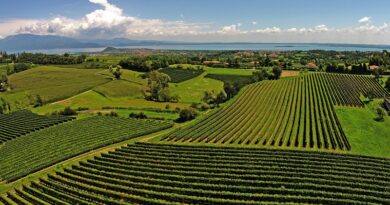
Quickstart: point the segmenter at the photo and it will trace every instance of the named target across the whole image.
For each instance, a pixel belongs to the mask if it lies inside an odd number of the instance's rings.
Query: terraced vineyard
[[[171,82],[176,83],[184,82],[185,81],[196,77],[202,74],[205,71],[198,69],[200,70],[186,69],[167,68],[163,68],[158,71],[166,74],[171,77]]]
[[[270,146],[304,148],[332,150],[350,150],[351,148],[334,110],[334,105],[351,106],[364,106],[359,97],[361,93],[373,92],[376,97],[382,97],[389,94],[382,87],[371,78],[362,76],[318,73],[320,74],[310,74],[273,81],[265,81],[255,84],[249,85],[236,101],[230,106],[222,109],[207,117],[198,123],[186,128],[178,130],[166,136],[162,141],[170,143],[198,143],[233,144],[259,146]]]
[[[388,204],[390,197],[390,160],[350,155],[329,154],[312,152],[253,149],[222,148],[141,144],[135,144],[83,162],[79,165],[51,175],[22,188],[10,192],[2,198],[3,204],[48,204],[181,204],[284,204],[288,203],[313,204]]]
[[[171,127],[171,123],[159,121],[147,120],[141,120],[98,116],[81,120],[77,120],[48,128],[5,143],[0,150],[0,165],[1,169],[0,176],[0,181],[4,180],[13,181],[28,174],[66,159],[97,148],[121,141],[148,134]]]
[[[73,117],[59,116],[43,116],[37,115],[31,112],[26,110],[18,111],[8,114],[0,115],[0,144],[5,142],[38,130],[45,128],[61,123],[69,121],[74,119]]]

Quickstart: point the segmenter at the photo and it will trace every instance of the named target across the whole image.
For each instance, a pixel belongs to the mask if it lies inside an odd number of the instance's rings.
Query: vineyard
[[[9,114],[0,115],[0,144],[35,131],[65,122],[75,119],[71,117],[59,116],[43,116],[37,115],[31,112],[26,110],[19,111],[13,112]]]
[[[390,197],[390,161],[382,158],[374,158],[350,155],[330,154],[311,152],[256,149],[222,148],[142,144],[138,143],[85,161],[44,178],[15,190],[0,198],[4,204],[158,204],[284,204],[288,203],[317,204],[388,204]]]
[[[389,94],[372,78],[363,76],[317,73],[288,78],[275,81],[266,81],[249,85],[235,102],[231,106],[221,109],[198,123],[186,128],[180,129],[164,137],[163,141],[171,143],[186,143],[231,144],[248,145],[266,147],[272,146],[283,147],[306,148],[333,150],[350,150],[351,147],[338,119],[334,107],[335,105],[344,106],[364,106],[359,96],[370,92],[376,97],[382,97]]]
[[[28,174],[69,158],[94,149],[125,140],[159,131],[171,127],[171,123],[149,120],[141,120],[110,117],[97,116],[95,117],[73,121],[41,130],[5,143],[0,150],[0,168],[1,166],[0,180],[13,181]]]
[[[176,83],[180,83],[185,81],[196,77],[202,74],[204,71],[200,69],[197,70],[193,69],[185,69],[167,68],[163,68],[158,71],[166,74],[171,77],[171,82]]]
[[[234,84],[235,83],[240,85],[244,85],[248,84],[253,83],[253,81],[252,76],[236,75],[232,75],[214,74],[208,74],[204,77],[209,78],[219,80],[225,83],[225,84],[228,83]]]

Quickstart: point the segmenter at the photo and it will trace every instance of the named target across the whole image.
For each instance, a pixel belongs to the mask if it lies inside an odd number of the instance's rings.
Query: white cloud
[[[374,24],[370,17],[366,16],[358,20],[359,24],[355,26],[337,28],[322,24],[310,27],[295,27],[285,28],[274,26],[262,28],[244,29],[241,23],[237,23],[224,26],[208,23],[193,23],[184,21],[184,15],[180,15],[180,20],[174,21],[169,21],[158,19],[147,19],[126,15],[122,9],[106,0],[88,0],[92,3],[102,7],[95,10],[78,19],[62,16],[58,16],[48,19],[16,19],[4,21],[0,21],[0,36],[6,36],[18,33],[51,34],[91,39],[96,38],[105,38],[124,37],[136,39],[150,39],[201,42],[219,41],[272,42],[300,42],[365,43],[390,44],[390,27],[388,23],[384,23],[380,25]],[[253,21],[251,25],[257,25],[257,21]]]
[[[366,17],[362,17],[362,18],[357,21],[362,24],[366,24],[371,23],[371,17],[365,16]]]
[[[315,31],[324,32],[328,31],[329,30],[326,25],[322,24],[320,25],[319,25],[315,27]]]
[[[259,29],[255,30],[255,32],[260,33],[276,33],[281,32],[281,28],[275,27],[270,27],[272,28]]]
[[[136,37],[171,36],[186,34],[192,34],[200,32],[203,28],[207,28],[208,24],[200,24],[188,23],[181,21],[165,21],[158,19],[143,19],[124,15],[123,10],[105,0],[88,0],[92,3],[101,5],[104,9],[98,9],[86,15],[80,19],[73,19],[61,16],[48,20],[38,21],[32,24],[21,27],[17,32],[22,33],[51,34],[70,36],[85,38],[101,38],[124,37]]]
[[[240,28],[239,28],[241,25],[241,23],[237,23],[239,24],[234,24],[227,26],[222,27],[222,29],[218,32],[227,34],[231,33],[229,34],[234,33],[240,33]]]

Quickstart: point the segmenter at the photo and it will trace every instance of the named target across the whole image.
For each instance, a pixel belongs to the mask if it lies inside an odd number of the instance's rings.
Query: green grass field
[[[50,66],[41,66],[19,73],[11,75],[9,78],[12,90],[6,93],[0,93],[0,97],[3,97],[10,101],[14,107],[24,108],[29,106],[31,102],[28,96],[33,98],[37,95],[40,95],[44,101],[49,103],[68,98],[91,89],[97,86],[110,82],[111,79],[98,73],[102,71],[91,69],[91,70],[67,68],[61,68]]]
[[[364,108],[336,107],[337,116],[339,117],[342,127],[348,138],[352,148],[350,153],[359,154],[373,156],[377,156],[386,157],[390,158],[390,117],[385,115],[385,120],[380,122],[373,120],[377,117],[376,110],[380,105],[378,105],[384,101],[378,99],[366,105]]]
[[[214,90],[215,92],[219,92],[223,90],[223,82],[214,79],[206,78],[205,77],[206,73],[204,73],[190,80],[177,84],[170,84],[170,89],[172,93],[173,94],[177,94],[180,98],[180,102],[187,103],[193,103],[193,102],[197,103],[201,102],[201,101],[204,96],[204,92],[206,91],[210,91]]]

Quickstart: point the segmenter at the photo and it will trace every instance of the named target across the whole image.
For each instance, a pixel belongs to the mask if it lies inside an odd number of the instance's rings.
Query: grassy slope
[[[373,119],[376,117],[375,109],[380,106],[378,105],[383,100],[375,100],[368,105],[364,108],[340,107],[336,108],[337,115],[341,122],[344,131],[351,145],[351,153],[358,154],[374,156],[386,157],[390,158],[390,117],[386,116],[384,122],[378,122]]]
[[[19,104],[18,107],[27,107],[30,101],[27,95],[34,96],[39,94],[45,102],[52,102],[70,97],[76,95],[99,85],[109,82],[110,79],[98,73],[102,70],[87,70],[67,68],[60,68],[52,66],[42,66],[9,76],[9,79],[12,87],[12,91],[0,94],[0,97],[4,97],[14,105]]]
[[[214,90],[215,92],[219,92],[223,90],[223,83],[220,81],[203,77],[207,74],[206,72],[190,80],[188,80],[184,82],[176,84],[171,83],[170,85],[170,89],[172,93],[173,94],[177,94],[180,98],[180,102],[189,103],[196,102],[196,103],[200,102],[204,95],[204,92]]]
[[[188,107],[193,102],[197,103],[201,101],[206,90],[212,90],[219,92],[223,90],[223,83],[220,81],[203,77],[209,73],[235,75],[251,75],[252,70],[216,68],[206,68],[206,72],[194,78],[181,83],[170,83],[170,89],[172,93],[180,96],[180,103],[162,103],[147,101],[143,99],[142,90],[146,88],[147,81],[139,77],[141,73],[133,71],[123,70],[122,80],[116,80],[93,88],[92,91],[88,91],[59,102],[35,109],[33,111],[43,114],[49,113],[56,110],[61,110],[66,106],[70,106],[74,108],[85,107],[95,110],[99,110],[103,107],[107,106],[111,107],[134,108],[158,108],[165,109],[166,104],[170,105],[171,109]],[[111,77],[108,71],[102,71],[98,73],[104,76]]]

